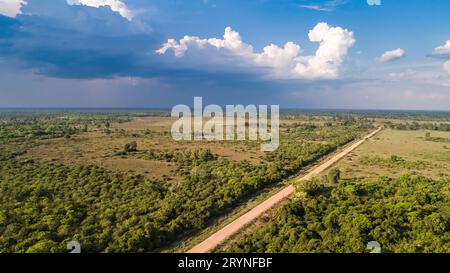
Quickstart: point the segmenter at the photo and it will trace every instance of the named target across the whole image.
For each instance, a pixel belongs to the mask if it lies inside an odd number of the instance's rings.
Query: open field
[[[175,142],[169,135],[173,119],[166,117],[135,117],[130,122],[110,124],[106,133],[104,128],[91,127],[88,132],[81,132],[69,138],[54,138],[35,141],[28,143],[25,156],[42,163],[96,165],[112,171],[123,171],[143,175],[151,179],[158,179],[171,176],[176,180],[178,179],[174,173],[176,167],[174,163],[140,158],[139,151],[144,152],[153,149],[159,151],[192,151],[207,149],[221,157],[235,161],[247,160],[256,164],[262,160],[263,154],[259,149],[259,145],[246,142],[184,142]],[[136,141],[138,145],[138,153],[130,155],[120,155],[124,145],[131,141]]]
[[[170,136],[170,130],[173,119],[169,117],[136,117],[129,122],[113,123],[108,126],[109,133],[105,133],[105,128],[90,128],[89,132],[80,133],[69,138],[56,138],[36,141],[30,144],[25,156],[42,163],[82,164],[100,166],[109,170],[129,171],[152,178],[158,178],[171,175],[175,169],[174,164],[147,159],[143,160],[137,155],[117,155],[122,151],[125,144],[131,141],[136,141],[138,145],[138,151],[147,151],[151,149],[159,151],[193,151],[203,149],[209,149],[213,153],[223,158],[235,161],[247,160],[254,164],[258,164],[265,159],[258,142],[242,141],[231,142],[227,141],[217,142],[196,141],[192,142],[176,142]],[[282,119],[280,123],[287,126],[294,124],[312,124],[323,125],[328,118],[323,119],[307,117],[294,118]],[[304,139],[312,143],[328,144],[326,140]],[[287,130],[282,126],[281,133]]]
[[[450,132],[430,131],[423,130],[413,131],[404,131],[385,129],[384,131],[348,155],[335,166],[341,170],[341,177],[345,179],[374,179],[380,176],[398,177],[403,174],[412,172],[423,176],[437,179],[450,177]],[[427,133],[430,133],[427,139]]]

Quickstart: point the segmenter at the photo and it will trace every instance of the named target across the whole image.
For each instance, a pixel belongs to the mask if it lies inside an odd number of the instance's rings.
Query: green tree
[[[333,168],[329,170],[327,175],[327,179],[330,184],[337,184],[340,179],[341,175],[341,174],[340,170],[336,168]]]
[[[303,182],[300,188],[309,196],[313,196],[311,197],[318,195],[324,190],[324,186],[322,182],[318,178],[314,178],[311,180]]]

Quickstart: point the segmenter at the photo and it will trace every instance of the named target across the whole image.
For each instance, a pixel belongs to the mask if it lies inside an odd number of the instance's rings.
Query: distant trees
[[[119,123],[129,121],[130,117],[126,115],[112,114],[92,114],[75,113],[71,114],[67,113],[63,114],[42,112],[34,113],[33,112],[27,113],[7,113],[0,113],[0,143],[10,142],[25,141],[31,139],[42,139],[61,138],[63,137],[68,138],[81,132],[87,132],[89,124],[100,127],[102,123],[118,122]],[[5,120],[8,122],[3,122]]]
[[[386,126],[392,129],[403,130],[422,130],[441,131],[450,131],[450,122],[444,123],[436,123],[424,122],[420,123],[415,121],[413,122],[396,123],[392,122],[385,122]]]

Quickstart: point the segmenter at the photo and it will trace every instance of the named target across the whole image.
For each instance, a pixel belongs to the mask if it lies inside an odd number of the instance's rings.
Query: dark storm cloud
[[[24,68],[32,69],[38,73],[49,76],[67,78],[98,78],[137,74],[150,75],[159,73],[159,67],[152,57],[154,48],[160,45],[162,40],[159,34],[153,30],[148,25],[137,20],[129,21],[107,7],[94,8],[85,6],[69,6],[65,0],[29,0],[27,4],[22,7],[22,13],[15,18],[0,16],[0,57],[18,59]]]
[[[221,82],[226,85],[231,80],[237,82],[258,80],[260,74],[256,71],[220,70],[206,69],[185,64],[173,57],[156,55],[155,51],[163,44],[167,37],[162,33],[152,28],[148,18],[135,18],[130,21],[108,7],[95,8],[81,5],[69,6],[65,0],[28,0],[15,19],[0,15],[0,57],[17,61],[22,69],[30,70],[38,74],[51,77],[74,79],[88,79],[121,77],[168,78],[172,83],[201,80]]]

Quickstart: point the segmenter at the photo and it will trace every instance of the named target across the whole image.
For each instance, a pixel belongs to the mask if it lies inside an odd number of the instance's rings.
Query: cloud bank
[[[308,34],[310,41],[320,43],[315,55],[309,56],[303,56],[301,47],[293,42],[288,42],[282,47],[272,44],[265,47],[262,52],[255,52],[252,45],[245,43],[239,33],[230,27],[226,27],[223,39],[215,38],[203,39],[196,36],[185,36],[178,41],[170,38],[156,53],[163,55],[172,50],[176,58],[180,59],[185,57],[192,62],[192,66],[208,66],[229,65],[230,69],[238,67],[261,69],[268,70],[264,73],[269,77],[279,79],[304,79],[308,80],[329,79],[335,79],[339,77],[340,68],[350,48],[355,44],[354,33],[344,28],[331,26],[326,23],[318,23]]]
[[[129,20],[132,20],[134,16],[133,11],[129,10],[125,3],[119,0],[67,0],[67,3],[71,5],[85,5],[91,7],[99,8],[100,7],[106,6],[110,7],[112,11],[118,12],[120,15]]]
[[[21,13],[12,18],[0,16],[0,56],[17,62],[20,68],[32,71],[37,74],[61,78],[109,78],[118,76],[155,77],[183,77],[192,79],[197,76],[210,79],[213,74],[222,80],[242,78],[247,80],[274,79],[326,80],[339,78],[342,65],[349,50],[355,43],[353,32],[343,28],[331,26],[326,23],[319,23],[308,33],[309,41],[320,44],[314,55],[305,55],[300,45],[289,41],[284,46],[268,45],[260,52],[255,51],[252,45],[244,42],[240,34],[230,28],[226,28],[223,38],[202,39],[194,36],[186,36],[179,41],[170,39],[160,48],[163,43],[160,39],[161,35],[148,25],[140,20],[127,15],[127,7],[116,0],[26,0],[26,4],[21,7]],[[168,51],[173,51],[173,57],[169,56]]]
[[[131,10],[129,10],[125,3],[119,0],[66,0],[66,3],[70,5],[81,5],[98,8],[101,7],[108,7],[113,11],[119,13],[123,17],[129,20],[133,20],[134,14]],[[19,14],[22,14],[21,9],[22,5],[26,5],[28,2],[28,0],[0,0],[0,14],[10,17],[15,17]]]
[[[63,78],[101,78],[118,76],[141,76],[152,75],[160,70],[160,66],[154,65],[152,59],[148,57],[148,53],[158,47],[161,41],[151,27],[137,20],[130,21],[108,7],[101,7],[97,8],[84,5],[69,5],[66,0],[27,0],[27,4],[20,9],[22,13],[13,18],[0,15],[0,57],[13,61],[17,61],[22,69],[31,70],[38,74]]]
[[[403,49],[399,48],[397,48],[397,49],[389,51],[387,51],[380,56],[379,61],[382,63],[386,63],[391,62],[397,60],[401,58],[405,55],[405,51]]]

